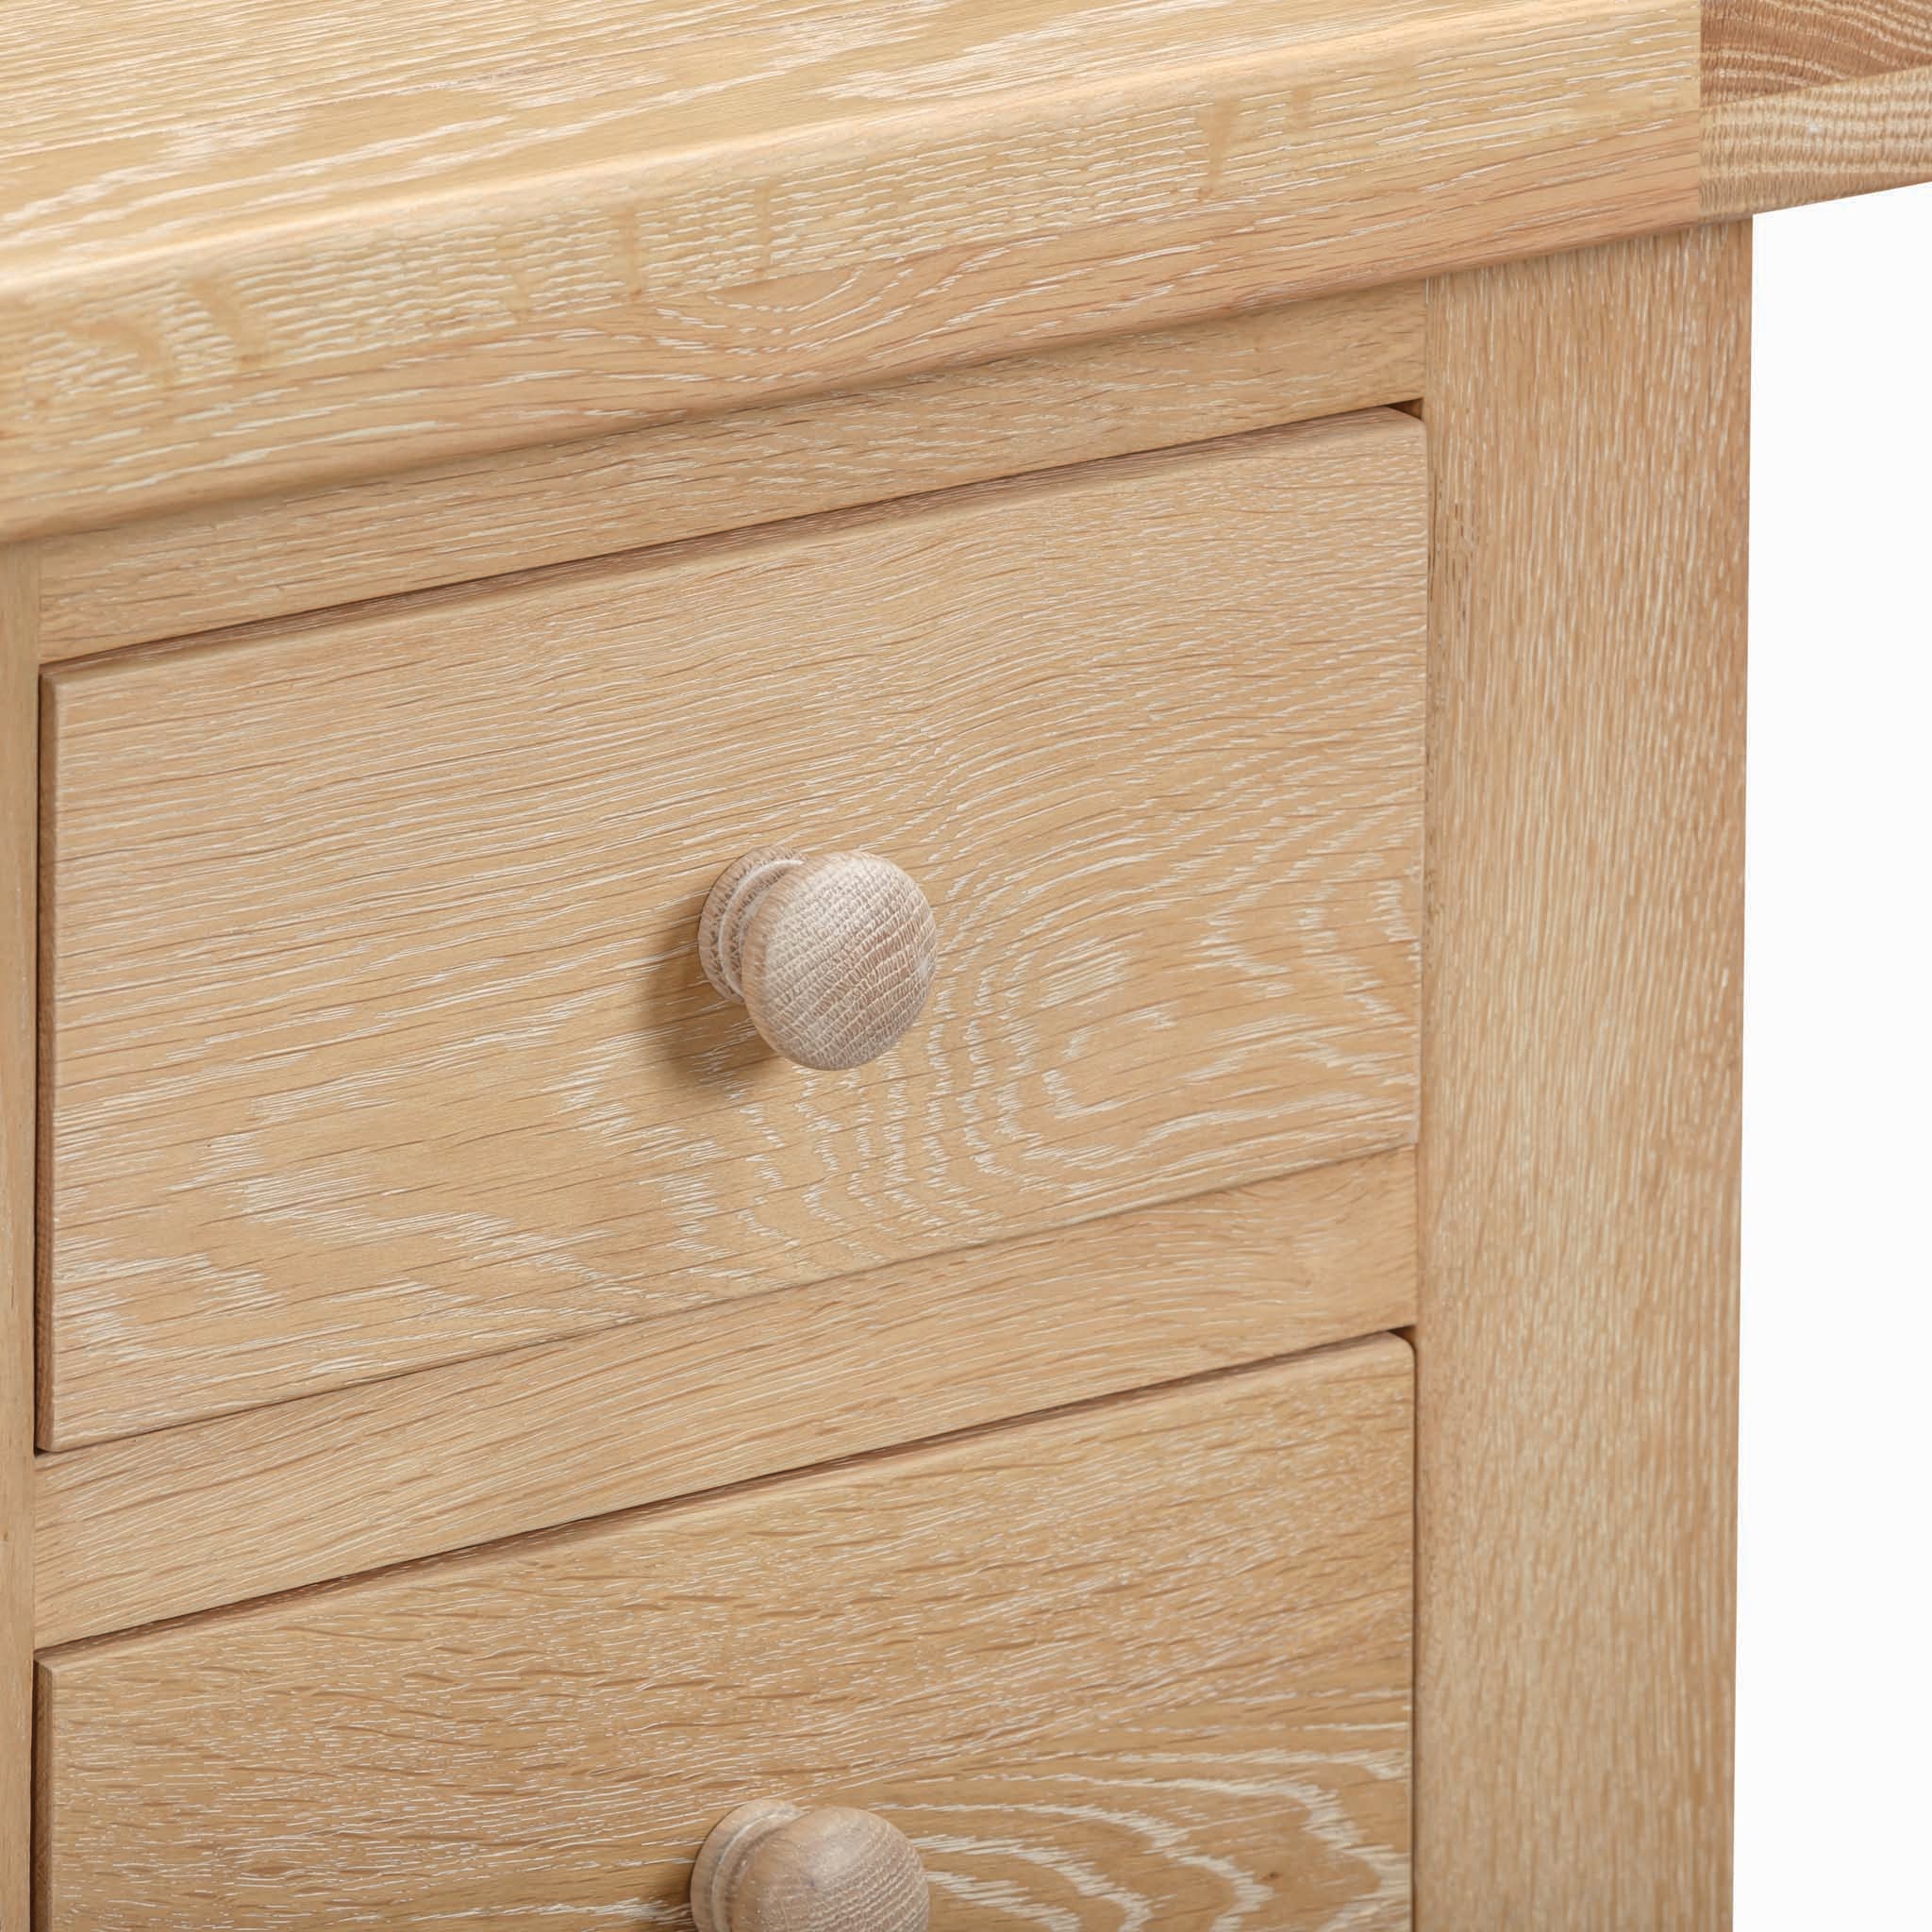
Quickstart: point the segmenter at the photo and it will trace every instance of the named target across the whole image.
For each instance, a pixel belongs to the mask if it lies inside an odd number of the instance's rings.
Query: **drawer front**
[[[903,1829],[925,1862],[937,1931],[1026,1924],[1179,1928],[1406,1927],[1411,1605],[1410,1355],[1381,1337],[1264,1370],[1122,1401],[708,1501],[632,1515],[43,1657],[40,1686],[46,1932],[138,1932],[190,1923],[238,1932],[359,1926],[470,1932],[681,1924],[691,1862],[710,1824],[746,1799],[864,1806]]]
[[[863,1269],[1407,1142],[1414,1133],[1425,527],[1422,430],[1410,417],[1384,411],[385,606],[280,629],[61,667],[47,679],[43,1443],[58,1448]],[[941,957],[926,1013],[893,1049],[856,1071],[816,1074],[774,1058],[702,973],[693,941],[707,888],[741,852],[773,841],[883,853],[914,877],[936,910]]]

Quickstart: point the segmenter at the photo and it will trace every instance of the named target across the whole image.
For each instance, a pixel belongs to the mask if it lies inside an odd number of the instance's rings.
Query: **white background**
[[[1737,1927],[1742,1932],[1932,1925],[1924,1867],[1932,1812],[1932,186],[1769,215],[1756,224],[1744,1147]]]

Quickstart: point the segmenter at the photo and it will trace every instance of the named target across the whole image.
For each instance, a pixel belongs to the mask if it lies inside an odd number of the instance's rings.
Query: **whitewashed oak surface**
[[[924,491],[1407,401],[1423,392],[1424,307],[1421,284],[1404,284],[909,378],[872,388],[402,473],[375,482],[249,498],[42,541],[37,548],[41,657],[46,660],[783,520]]]
[[[1696,218],[1698,25],[1695,0],[680,0],[675,8],[574,0],[236,0],[184,17],[169,0],[11,0],[0,32],[0,529],[27,535],[578,437],[1141,329]]]
[[[47,674],[42,1440],[62,1447],[858,1269],[1407,1142],[1414,1138],[1425,525],[1421,425],[1378,412],[350,614],[205,646],[136,651]],[[692,945],[701,900],[723,864],[771,838],[880,851],[914,874],[936,908],[946,965],[915,1032],[868,1069],[817,1075],[774,1060],[702,976]]]
[[[1705,217],[1722,219],[1932,180],[1932,62],[1835,83],[1721,103],[1706,114],[1703,141]],[[1921,16],[1932,33],[1932,9]]]
[[[40,1458],[34,1479],[34,1623],[42,1644],[59,1643],[655,1501],[1408,1324],[1416,1318],[1416,1173],[1413,1150],[1402,1149],[828,1282],[434,1369]]]
[[[495,1932],[683,1925],[690,1864],[710,1825],[748,1796],[859,1805],[901,1825],[932,1873],[937,1932],[1020,1925],[1193,1932],[1406,1932],[1407,1918],[1407,1719],[1411,1605],[1411,1359],[1403,1343],[1381,1337],[1279,1366],[1097,1406],[766,1487],[546,1536],[42,1657],[44,1932],[152,1932],[157,1924],[218,1924],[226,1932]]]
[[[1730,1924],[1750,230],[1699,229],[1448,280],[1429,290],[1434,526],[1419,1324],[1417,1905],[1425,1927],[1595,1927],[1701,1932]]]

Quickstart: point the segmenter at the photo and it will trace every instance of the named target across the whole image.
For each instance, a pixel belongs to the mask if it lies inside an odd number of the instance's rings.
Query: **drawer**
[[[1410,1141],[1415,1129],[1425,519],[1421,425],[1377,412],[1200,446],[56,668],[45,686],[42,1442],[62,1448],[988,1241]],[[857,1070],[814,1073],[774,1057],[700,970],[694,937],[709,885],[741,852],[782,840],[808,851],[876,850],[914,878],[936,912],[941,961],[924,1015],[896,1046]]]
[[[190,1924],[242,1932],[359,1926],[471,1932],[681,1924],[691,1861],[711,1824],[744,1800],[864,1807],[900,1828],[924,1861],[938,1932],[1024,1924],[1083,1927],[1407,1927],[1411,1607],[1411,1379],[1408,1349],[1386,1336],[1271,1367],[1097,1406],[716,1498],[626,1516],[42,1657],[40,1682],[43,1932],[136,1932]]]

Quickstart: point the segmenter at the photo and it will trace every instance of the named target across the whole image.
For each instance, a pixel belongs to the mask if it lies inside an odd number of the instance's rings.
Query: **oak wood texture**
[[[806,1811],[787,1801],[767,1799],[742,1804],[706,1835],[689,1886],[691,1913],[696,1932],[925,1932],[929,1923],[929,1888],[918,1853],[896,1825],[875,1814],[844,1806]]]
[[[742,856],[713,883],[701,912],[697,942],[701,966],[714,990],[743,1004],[760,1036],[773,1050],[808,1069],[840,1070],[863,1066],[894,1046],[920,1017],[939,964],[940,939],[930,905],[911,875],[879,855],[858,852],[803,854],[789,846],[773,844]]]
[[[1425,528],[1421,426],[1382,411],[357,613],[252,638],[54,667],[46,675],[42,1441],[59,1448],[822,1277],[1404,1143],[1414,1137]],[[915,1037],[857,1074],[811,1074],[775,1059],[702,978],[691,940],[719,866],[776,831],[811,847],[871,846],[916,872],[947,936],[947,965]]]
[[[1712,227],[1454,278],[1431,286],[1429,424],[1434,487],[1418,1395],[1417,1914],[1427,1932],[1569,1925],[1710,1928],[1729,1921],[1749,230]]]
[[[803,1289],[41,1458],[36,1476],[36,1620],[42,1644],[53,1645],[818,1462],[1406,1325],[1415,1318],[1415,1166],[1407,1149]]]
[[[1707,105],[1814,89],[1840,82],[1881,77],[1917,67],[1932,67],[1932,0],[1704,0],[1702,40],[1703,93]]]
[[[1386,1336],[1275,1367],[1108,1404],[712,1500],[646,1513],[42,1657],[44,1932],[132,1932],[184,1919],[242,1932],[362,1925],[469,1932],[573,1923],[680,1924],[694,1855],[711,1824],[746,1795],[780,1790],[807,1807],[836,1802],[875,1811],[907,1832],[929,1871],[938,1926],[1211,1924],[1406,1928],[1412,1443],[1409,1352]]]
[[[829,396],[416,471],[356,486],[248,499],[46,541],[40,548],[40,648],[44,660],[620,551],[1011,475],[1178,444],[1413,398],[1423,391],[1422,285],[1410,283],[1330,296],[1167,331],[1063,348]]]
[[[29,550],[0,548],[0,1932],[26,1932],[29,1909],[34,1558],[32,1476],[33,1431],[36,1025],[37,724],[34,557]]]
[[[1703,40],[1702,204],[1706,219],[1727,219],[1810,201],[1932,180],[1932,0],[1705,0]]]
[[[14,0],[0,27],[0,114],[11,136],[0,166],[0,513],[15,534],[41,534],[812,393],[1692,220],[1697,214],[1698,14],[1692,0],[691,0],[669,33],[657,10],[586,0],[338,0],[321,31],[312,6],[268,0],[188,29],[178,8],[121,0],[108,16],[49,0]]]
[[[1814,201],[1932,181],[1932,64],[1896,73],[1790,92],[1757,96],[1721,106],[1706,114],[1704,139],[1704,208],[1707,219],[1728,219]]]

